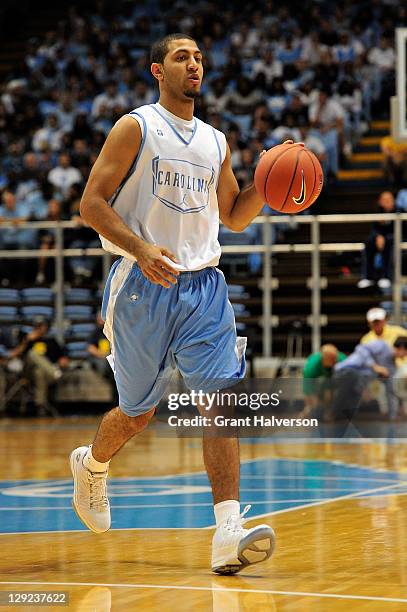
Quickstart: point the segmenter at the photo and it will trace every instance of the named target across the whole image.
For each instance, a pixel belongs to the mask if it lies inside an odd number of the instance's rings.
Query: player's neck
[[[162,106],[168,111],[178,117],[185,120],[192,120],[194,111],[194,99],[188,99],[184,101],[175,100],[169,96],[164,93],[166,92],[161,92],[160,97],[158,102]]]

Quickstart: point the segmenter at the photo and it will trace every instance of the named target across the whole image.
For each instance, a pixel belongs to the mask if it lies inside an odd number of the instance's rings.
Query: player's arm
[[[143,273],[151,282],[169,287],[169,282],[174,283],[178,272],[167,263],[163,256],[175,261],[175,256],[164,248],[146,243],[134,233],[108,203],[111,198],[126,176],[138,153],[141,145],[142,136],[140,127],[137,121],[126,115],[119,120],[112,129],[92,169],[82,197],[80,208],[81,216],[85,222],[105,238],[137,259],[138,265]]]
[[[237,180],[233,172],[231,164],[231,154],[228,144],[226,154],[221,170],[217,192],[220,219],[225,226],[234,231],[243,231],[259,213],[264,206],[264,202],[257,193],[253,183],[242,190],[240,190]]]

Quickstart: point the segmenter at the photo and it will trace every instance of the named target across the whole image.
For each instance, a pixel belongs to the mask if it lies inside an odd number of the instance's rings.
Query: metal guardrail
[[[289,215],[273,216],[259,216],[252,222],[263,226],[263,245],[230,245],[222,247],[222,253],[228,254],[259,253],[263,254],[263,282],[261,282],[263,311],[262,323],[263,329],[263,357],[272,356],[272,253],[311,253],[310,269],[311,309],[312,351],[319,351],[321,340],[321,292],[320,253],[362,251],[364,242],[320,243],[320,227],[325,224],[346,223],[370,223],[378,221],[394,221],[394,267],[393,286],[394,320],[397,324],[401,324],[402,284],[402,251],[407,249],[407,242],[402,242],[402,222],[407,220],[407,213],[390,213],[386,214],[346,214],[295,216]],[[59,338],[62,339],[64,322],[64,270],[63,261],[65,257],[96,256],[103,258],[103,276],[106,281],[110,267],[112,256],[101,248],[63,249],[63,230],[81,227],[73,221],[55,222],[26,222],[17,224],[1,221],[0,232],[5,228],[22,229],[53,229],[55,233],[55,248],[47,250],[32,249],[20,250],[0,250],[0,257],[5,259],[50,257],[55,259],[56,326]],[[311,239],[307,244],[283,244],[273,245],[271,241],[271,224],[292,223],[311,225]]]

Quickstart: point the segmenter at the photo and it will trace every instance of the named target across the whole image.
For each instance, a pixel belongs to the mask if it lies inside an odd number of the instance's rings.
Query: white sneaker
[[[379,279],[377,284],[380,289],[387,289],[391,287],[391,282],[389,279],[385,278],[380,278],[382,279]]]
[[[368,279],[362,279],[358,281],[357,286],[359,289],[363,289],[368,288],[374,285],[374,282]]]
[[[106,481],[108,472],[92,472],[83,466],[83,460],[89,447],[79,447],[72,452],[70,456],[70,464],[74,482],[74,493],[72,503],[77,515],[80,519],[88,528],[97,533],[102,533],[108,530],[111,524],[110,507],[106,490]]]
[[[249,565],[265,561],[271,556],[275,546],[275,535],[273,530],[270,526],[263,524],[250,529],[245,529],[241,526],[244,522],[243,517],[252,506],[247,505],[241,515],[233,515],[216,529],[212,543],[212,571],[216,573],[225,575],[237,573],[243,568]]]

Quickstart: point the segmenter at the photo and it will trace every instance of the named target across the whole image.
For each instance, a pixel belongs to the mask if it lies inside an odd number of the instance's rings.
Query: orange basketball
[[[300,212],[312,205],[320,194],[323,184],[323,172],[319,161],[315,155],[301,144],[282,144],[274,147],[266,152],[260,159],[257,165],[254,178],[255,187],[257,192],[272,209],[287,214],[295,214]]]

